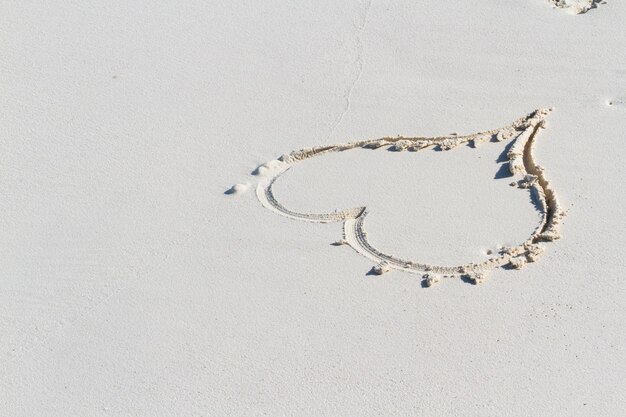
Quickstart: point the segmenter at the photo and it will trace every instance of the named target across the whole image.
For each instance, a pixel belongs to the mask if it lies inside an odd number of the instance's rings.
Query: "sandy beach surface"
[[[626,163],[626,3],[618,0],[392,1],[90,1],[0,3],[0,416],[626,416],[626,219]]]

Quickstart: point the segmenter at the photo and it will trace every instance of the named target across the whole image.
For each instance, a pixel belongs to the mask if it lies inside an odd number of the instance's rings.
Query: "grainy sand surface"
[[[0,6],[0,346],[0,416],[403,416],[619,416],[626,405],[626,308],[624,191],[626,138],[626,6],[623,1],[532,0],[415,2],[411,1],[219,2],[117,1],[3,2]],[[512,123],[540,108],[553,108],[544,122],[509,130]],[[337,151],[333,146],[387,137],[385,147]],[[298,160],[291,152],[318,146],[329,147],[325,153]],[[330,216],[309,221],[288,218],[290,214]]]

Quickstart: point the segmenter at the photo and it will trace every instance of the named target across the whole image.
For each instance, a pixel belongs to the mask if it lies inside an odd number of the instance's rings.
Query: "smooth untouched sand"
[[[2,5],[0,156],[0,416],[152,416],[156,415],[385,416],[607,416],[622,415],[626,403],[625,234],[623,179],[626,126],[626,3],[613,0],[577,15],[543,0],[448,2],[381,1],[253,2],[10,2]],[[463,135],[503,126],[540,107],[554,107],[532,150],[567,214],[559,228],[561,239],[546,243],[538,261],[474,274],[465,280],[391,270],[383,275],[365,275],[376,263],[342,244],[343,224],[294,221],[269,211],[256,199],[256,184],[278,166],[258,167],[294,150],[380,137]],[[296,213],[322,213],[367,206],[367,241],[383,252],[434,264],[453,265],[485,259],[500,248],[525,241],[543,217],[524,191],[511,186],[499,159],[508,141],[439,152],[424,148],[418,152],[357,149],[308,160],[276,181],[276,200]]]

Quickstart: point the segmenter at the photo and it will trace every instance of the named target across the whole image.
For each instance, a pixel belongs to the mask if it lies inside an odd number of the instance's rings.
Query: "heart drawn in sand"
[[[261,178],[256,188],[257,197],[263,206],[282,216],[297,220],[322,223],[343,222],[343,237],[333,244],[338,246],[347,245],[376,264],[370,272],[379,275],[394,269],[419,274],[423,277],[423,286],[430,286],[443,278],[459,277],[468,282],[476,284],[483,282],[488,271],[500,267],[520,269],[528,262],[535,262],[544,251],[542,243],[559,239],[558,227],[565,213],[558,203],[555,193],[545,175],[544,169],[535,162],[533,155],[533,146],[545,124],[545,119],[552,109],[539,109],[505,127],[468,135],[454,135],[434,137],[391,137],[309,148],[292,152],[258,167],[253,173]],[[484,142],[498,142],[513,141],[507,154],[510,173],[520,179],[511,185],[530,192],[541,213],[541,222],[524,242],[517,246],[504,248],[485,261],[449,266],[426,264],[384,253],[373,246],[368,240],[364,225],[368,212],[366,206],[320,214],[298,213],[283,206],[274,195],[272,188],[276,180],[288,170],[309,159],[333,152],[344,152],[358,148],[375,149],[387,148],[392,151],[414,151],[434,147],[445,152],[465,143],[475,147]],[[226,193],[235,194],[246,190],[246,186],[238,183]]]

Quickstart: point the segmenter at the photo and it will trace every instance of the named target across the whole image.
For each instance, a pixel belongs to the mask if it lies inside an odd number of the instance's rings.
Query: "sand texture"
[[[622,186],[626,173],[626,1],[557,0],[447,1],[382,0],[250,1],[6,1],[0,8],[0,417],[137,416],[346,416],[589,417],[625,415],[626,341],[626,194]]]

